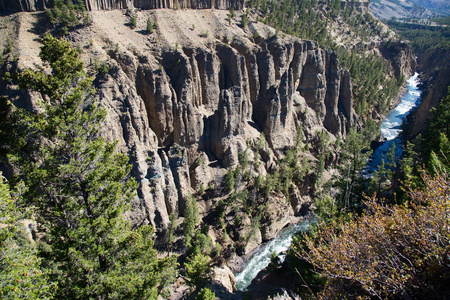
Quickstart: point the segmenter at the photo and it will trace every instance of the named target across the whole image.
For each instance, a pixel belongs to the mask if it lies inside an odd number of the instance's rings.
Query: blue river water
[[[235,278],[236,280],[236,289],[243,291],[247,288],[260,271],[267,267],[270,261],[272,253],[275,252],[279,254],[288,250],[291,244],[294,234],[301,231],[306,231],[309,225],[312,220],[306,220],[288,227],[279,232],[275,238],[259,247],[256,252],[247,263],[245,269],[240,273],[236,274]],[[284,256],[280,254],[280,259],[284,261]]]
[[[420,82],[417,72],[414,75],[407,80],[407,93],[402,98],[400,102],[395,109],[390,112],[382,122],[380,127],[381,133],[381,138],[385,140],[383,143],[374,150],[365,170],[366,175],[370,176],[378,167],[382,162],[382,160],[387,161],[387,156],[391,147],[395,144],[395,160],[398,161],[401,157],[403,149],[404,141],[400,135],[402,124],[409,113],[420,104],[421,98],[421,91],[418,86]]]

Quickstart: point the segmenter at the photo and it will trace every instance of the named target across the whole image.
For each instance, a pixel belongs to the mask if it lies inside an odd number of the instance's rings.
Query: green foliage
[[[201,254],[196,254],[195,256],[189,257],[187,261],[184,265],[185,270],[186,274],[186,278],[187,284],[198,289],[202,287],[209,281],[211,272],[210,259],[208,256]]]
[[[450,27],[446,26],[430,26],[408,23],[398,22],[394,21],[390,21],[386,23],[397,32],[401,34],[404,38],[410,41],[413,48],[418,52],[430,52],[439,49],[448,51],[450,48]]]
[[[450,169],[450,145],[448,139],[450,135],[450,86],[449,91],[446,96],[442,98],[437,108],[430,109],[430,112],[433,117],[429,122],[427,130],[419,140],[421,147],[421,154],[429,172],[448,172]],[[405,170],[410,171],[410,168]]]
[[[248,3],[249,7],[254,8],[262,18],[264,23],[272,26],[278,30],[305,39],[317,41],[322,48],[330,48],[337,52],[340,64],[350,71],[352,79],[352,90],[354,97],[355,110],[359,115],[368,116],[375,108],[383,114],[390,105],[390,99],[398,93],[399,80],[392,75],[394,72],[390,62],[376,55],[365,55],[366,50],[364,44],[368,36],[381,35],[379,22],[369,14],[363,15],[354,9],[353,5],[346,2],[342,11],[340,0],[329,0],[325,1],[307,0],[302,1],[292,0],[269,1],[253,0]],[[330,32],[342,30],[338,36],[349,35],[348,30],[350,30],[350,38],[355,39],[359,38],[363,43],[351,50],[338,46]],[[375,86],[383,88],[372,88]]]
[[[137,18],[135,14],[133,14],[130,19],[130,28],[132,29],[136,28],[137,20]]]
[[[257,214],[252,218],[250,226],[250,231],[247,237],[247,240],[251,238],[250,237],[254,236],[260,228],[261,215],[259,214]]]
[[[325,167],[325,155],[324,153],[320,153],[315,167],[316,183],[316,187],[320,187],[320,186],[322,183],[322,177]]]
[[[169,216],[169,224],[167,228],[166,234],[167,250],[169,253],[175,238],[176,221],[177,217],[176,215],[173,211]]]
[[[235,182],[235,175],[233,171],[233,170],[230,169],[225,177],[224,182],[225,191],[228,192],[230,192],[234,190]]]
[[[393,181],[396,168],[395,155],[395,150],[396,146],[394,142],[393,142],[391,147],[389,148],[389,152],[383,156],[382,162],[374,173],[371,179],[370,186],[371,184],[371,191],[378,193],[378,194],[387,190],[392,189]],[[386,164],[384,163],[386,159]]]
[[[194,235],[195,229],[196,226],[199,221],[199,214],[196,199],[193,197],[191,195],[186,203],[184,214],[183,230],[185,239],[185,244],[188,248],[191,244],[191,240],[193,235]]]
[[[201,230],[196,230],[194,235],[190,242],[190,246],[187,252],[188,256],[193,256],[199,254],[203,254],[209,256],[210,256],[213,249],[213,245],[211,239],[207,234],[200,231]]]
[[[325,1],[307,0],[303,1],[291,0],[271,1],[253,0],[248,2],[248,6],[257,10],[264,23],[284,32],[304,39],[308,39],[318,41],[323,48],[333,48],[337,47],[328,31],[328,23],[335,21],[339,21],[346,24],[346,28],[350,28],[355,36],[360,37],[363,41],[370,34],[379,33],[376,27],[377,21],[369,15],[364,16],[354,10],[352,6],[346,5],[343,11],[341,9],[341,0]]]
[[[320,222],[331,222],[337,215],[338,211],[338,207],[333,198],[328,194],[326,194],[326,195],[320,198],[315,198],[315,203],[316,209],[315,207],[314,211],[318,218]]]
[[[102,63],[97,66],[95,66],[96,71],[100,73],[100,74],[104,76],[104,75],[108,74],[109,70],[109,67],[106,61],[103,61]]]
[[[28,188],[24,194],[24,201],[34,209],[47,234],[41,248],[41,252],[51,280],[57,283],[56,297],[67,299],[91,298],[128,299],[154,298],[163,287],[161,273],[165,269],[170,269],[174,262],[172,258],[158,260],[152,243],[153,227],[143,226],[136,230],[131,230],[129,222],[123,218],[123,213],[129,209],[129,203],[135,195],[136,183],[129,175],[128,158],[115,150],[115,143],[110,143],[99,137],[98,131],[107,113],[96,107],[92,101],[92,78],[87,77],[77,53],[68,42],[45,35],[40,57],[53,71],[48,75],[27,69],[16,77],[21,87],[40,93],[42,97],[41,110],[35,114],[16,108],[15,126],[21,127],[21,135],[10,149],[9,161],[14,165],[18,172],[16,179],[22,179]]]
[[[403,83],[393,76],[393,69],[390,63],[381,57],[374,55],[361,55],[354,51],[349,51],[343,48],[338,48],[337,52],[340,62],[344,67],[348,69],[352,78],[352,91],[354,95],[354,107],[356,112],[361,115],[370,117],[371,112],[375,109],[381,113],[385,113],[391,104],[390,99],[397,95],[400,87]]]
[[[418,167],[418,154],[415,150],[415,145],[407,140],[405,150],[403,151],[402,158],[400,165],[400,171],[403,178],[403,182],[409,182],[413,188],[417,188],[416,184],[420,182],[419,178]]]
[[[280,265],[280,259],[276,252],[273,252],[271,255],[270,261],[268,266],[267,268],[268,272],[273,273],[277,271],[279,269]]]
[[[215,211],[219,218],[223,217],[225,213],[226,207],[226,205],[224,201],[222,200],[220,200],[217,205]]]
[[[154,32],[153,29],[153,25],[150,18],[147,19],[147,23],[146,30],[147,34],[152,34]]]
[[[11,53],[14,47],[14,41],[9,37],[7,37],[4,49],[3,50],[3,55],[7,55],[7,54]]]
[[[249,155],[247,151],[247,150],[243,151],[239,151],[238,156],[238,160],[240,165],[242,169],[242,170],[246,170],[249,164]]]
[[[82,0],[54,0],[54,4],[52,9],[47,9],[46,12],[50,22],[55,25],[65,29],[66,32],[71,28],[79,24],[81,19],[86,26],[89,22],[84,20],[87,19],[88,21],[88,17],[85,11],[85,6]]]
[[[450,16],[445,17],[433,18],[430,20],[439,24],[448,25],[450,26]]]
[[[0,172],[0,221],[1,225],[0,232],[0,285],[1,297],[7,299],[51,299],[54,285],[49,283],[47,274],[41,267],[41,259],[37,257],[37,252],[34,244],[25,237],[25,228],[19,221],[26,216],[17,205],[18,199],[13,199],[8,186],[4,181],[3,177]]]
[[[339,185],[340,185],[342,193],[340,206],[341,208],[356,207],[360,204],[361,188],[364,188],[364,184],[361,177],[360,173],[359,173],[366,164],[368,159],[372,153],[370,149],[369,140],[366,139],[364,132],[357,132],[352,128],[348,133],[345,142],[342,146],[342,164],[340,167],[340,171],[342,175]]]
[[[229,17],[230,19],[234,19],[235,17],[235,11],[233,7],[231,9],[230,7],[229,13]]]
[[[248,20],[248,15],[245,13],[243,13],[241,17],[241,19],[240,23],[243,28],[245,28],[247,26]]]
[[[434,172],[445,173],[449,173],[450,169],[450,163],[449,159],[450,155],[450,143],[447,137],[444,133],[441,133],[440,135],[439,152],[437,152],[431,151],[429,163],[429,169],[431,169],[433,173]]]
[[[215,293],[213,292],[209,289],[205,287],[204,289],[203,287],[197,295],[195,299],[196,300],[214,300],[215,298]]]
[[[448,92],[446,96],[442,98],[437,108],[430,109],[430,112],[433,117],[433,119],[429,122],[427,132],[424,138],[425,144],[427,145],[426,149],[428,153],[432,150],[436,151],[439,147],[440,141],[440,134],[442,133],[446,135],[447,137],[450,136],[450,86]]]

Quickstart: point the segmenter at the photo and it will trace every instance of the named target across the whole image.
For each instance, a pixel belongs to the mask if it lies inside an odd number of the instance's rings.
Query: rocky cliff
[[[44,10],[49,7],[51,7],[52,0],[0,0],[0,11],[29,11],[27,12],[33,11]]]
[[[156,11],[151,15],[161,28],[156,37],[144,38],[145,45],[119,45],[105,50],[102,54],[110,69],[107,75],[98,82],[101,103],[109,110],[109,119],[105,133],[112,139],[118,139],[132,158],[134,175],[140,183],[139,196],[130,215],[135,224],[150,223],[159,228],[166,227],[171,211],[182,214],[186,199],[202,185],[206,187],[220,179],[228,168],[238,166],[238,154],[257,144],[264,132],[266,153],[252,159],[260,162],[259,173],[265,174],[286,149],[295,145],[298,127],[302,129],[307,142],[313,143],[317,132],[324,130],[341,137],[358,121],[352,107],[351,79],[347,71],[341,69],[334,54],[318,47],[317,43],[294,38],[274,36],[272,29],[260,24],[251,24],[246,31],[225,20],[226,12],[199,13],[205,21],[194,23],[200,28],[207,23],[222,29],[214,34],[201,31],[195,35],[192,28],[183,23],[184,12],[170,11]],[[72,35],[75,43],[86,44],[90,34]],[[175,30],[179,35],[174,45],[167,30]],[[121,40],[107,34],[110,45],[115,45]],[[120,22],[115,25],[132,34],[136,34]],[[266,239],[273,235],[277,230],[268,229]],[[281,227],[288,223],[287,219],[279,222]],[[258,31],[260,35],[256,40],[251,37]],[[208,204],[204,203],[203,213],[208,211]],[[100,27],[95,29],[97,39]],[[157,38],[158,46],[152,41]]]
[[[319,132],[324,132],[332,139],[345,135],[349,128],[359,121],[352,108],[351,78],[346,70],[341,69],[335,54],[318,47],[317,43],[287,36],[275,35],[275,30],[261,23],[250,22],[245,29],[239,26],[240,11],[235,20],[227,20],[227,10],[188,10],[138,11],[136,30],[126,26],[129,17],[119,11],[93,12],[93,25],[70,32],[69,40],[80,48],[88,69],[94,73],[97,65],[105,63],[109,72],[97,75],[96,82],[100,104],[108,111],[107,122],[102,130],[104,136],[111,140],[118,140],[120,149],[128,154],[133,165],[133,175],[139,183],[138,195],[128,216],[134,225],[150,223],[160,230],[166,228],[171,212],[183,215],[186,200],[203,186],[220,188],[222,179],[228,168],[237,166],[239,153],[247,151],[252,167],[250,176],[264,175],[277,169],[277,161],[285,155],[285,150],[297,145],[300,135],[302,143],[312,145],[303,155],[313,164],[316,159],[307,151],[315,151]],[[298,213],[309,195],[307,188],[299,187],[290,202],[278,195],[269,201],[271,219],[262,229],[258,239],[269,240]],[[19,67],[34,67],[40,63],[37,57],[39,50],[38,38],[32,29],[39,15],[23,14],[20,18],[20,29],[16,38],[22,42],[18,46]],[[216,204],[213,199],[199,200],[199,211],[206,216]],[[156,32],[150,35],[143,33],[148,19],[158,24]],[[260,150],[255,152],[256,144]]]
[[[383,56],[390,61],[394,69],[395,77],[399,78],[403,76],[405,80],[406,79],[414,74],[416,70],[417,64],[415,57],[414,50],[406,42],[398,41],[390,41],[380,45],[380,50]]]
[[[87,10],[91,11],[96,10],[130,9],[134,8],[145,9],[173,8],[190,9],[205,9],[209,8],[222,9],[228,9],[232,8],[237,9],[242,9],[244,4],[244,0],[83,0]],[[0,10],[7,11],[37,11],[52,7],[54,1],[48,0],[0,0]]]
[[[407,131],[409,136],[414,136],[426,129],[427,121],[431,116],[429,112],[431,108],[436,108],[443,97],[447,94],[450,83],[450,52],[440,49],[434,49],[423,53],[419,54],[418,61],[419,61],[418,70],[420,72],[425,89],[424,88],[422,99],[418,109],[409,116],[410,125],[408,127]]]

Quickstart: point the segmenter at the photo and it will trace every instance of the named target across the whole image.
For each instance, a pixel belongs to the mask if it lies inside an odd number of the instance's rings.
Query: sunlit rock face
[[[158,9],[162,8],[185,9],[228,9],[233,8],[238,10],[243,8],[244,0],[161,0],[84,0],[87,11],[98,10],[129,9],[135,8],[144,9]],[[0,10],[19,11],[37,11],[52,7],[53,1],[49,0],[0,0]]]
[[[334,54],[322,49],[314,42],[288,37],[275,37],[253,41],[244,36],[235,36],[229,43],[215,42],[212,47],[182,46],[178,49],[163,49],[152,52],[141,51],[138,55],[129,51],[111,52],[109,58],[114,70],[98,88],[102,92],[101,101],[110,109],[111,121],[107,125],[111,139],[119,139],[130,154],[134,168],[134,175],[140,183],[139,197],[134,206],[133,222],[137,224],[148,222],[158,227],[167,226],[169,214],[174,211],[182,213],[188,195],[202,184],[207,186],[224,175],[226,168],[235,168],[239,163],[237,154],[258,143],[262,132],[265,137],[264,147],[271,150],[259,158],[265,172],[273,168],[277,156],[282,155],[283,151],[295,145],[298,128],[302,128],[306,140],[315,138],[317,132],[324,130],[335,136],[345,136],[348,129],[358,121],[352,107],[351,80],[347,71],[341,69]],[[285,218],[264,231],[264,240],[268,239],[290,221]],[[293,208],[284,204],[281,214],[287,217],[294,214]],[[115,92],[121,89],[126,93]]]

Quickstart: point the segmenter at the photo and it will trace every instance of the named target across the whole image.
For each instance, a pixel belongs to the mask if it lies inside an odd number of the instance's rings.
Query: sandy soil
[[[39,29],[37,31],[38,23],[38,16],[42,13],[20,13],[19,17],[20,21],[20,25],[18,39],[18,53],[20,58],[19,63],[19,68],[34,68],[42,65],[42,61],[39,57],[40,46],[41,46]]]
[[[222,10],[184,10],[161,9],[155,10],[136,11],[137,25],[133,30],[129,27],[130,18],[125,11],[120,10],[106,11],[92,11],[92,25],[71,31],[68,38],[74,46],[79,47],[84,54],[82,56],[87,66],[93,65],[93,60],[103,61],[108,59],[107,50],[118,48],[134,52],[149,51],[157,53],[164,49],[173,49],[187,45],[202,48],[212,48],[215,41],[232,40],[235,35],[251,38],[256,30],[261,37],[268,37],[274,34],[274,30],[260,23],[249,22],[249,26],[244,29],[240,27],[241,12],[236,12],[236,17],[229,22],[228,17],[228,11]],[[46,19],[44,11],[34,13],[23,13],[6,16],[0,16],[0,37],[4,45],[7,37],[15,41],[15,52],[19,57],[19,64],[21,68],[27,67],[34,68],[41,66],[42,62],[38,56],[41,44],[40,39],[44,34],[52,29]],[[148,18],[159,26],[152,34],[147,34],[145,30]],[[5,46],[0,43],[1,51]]]

